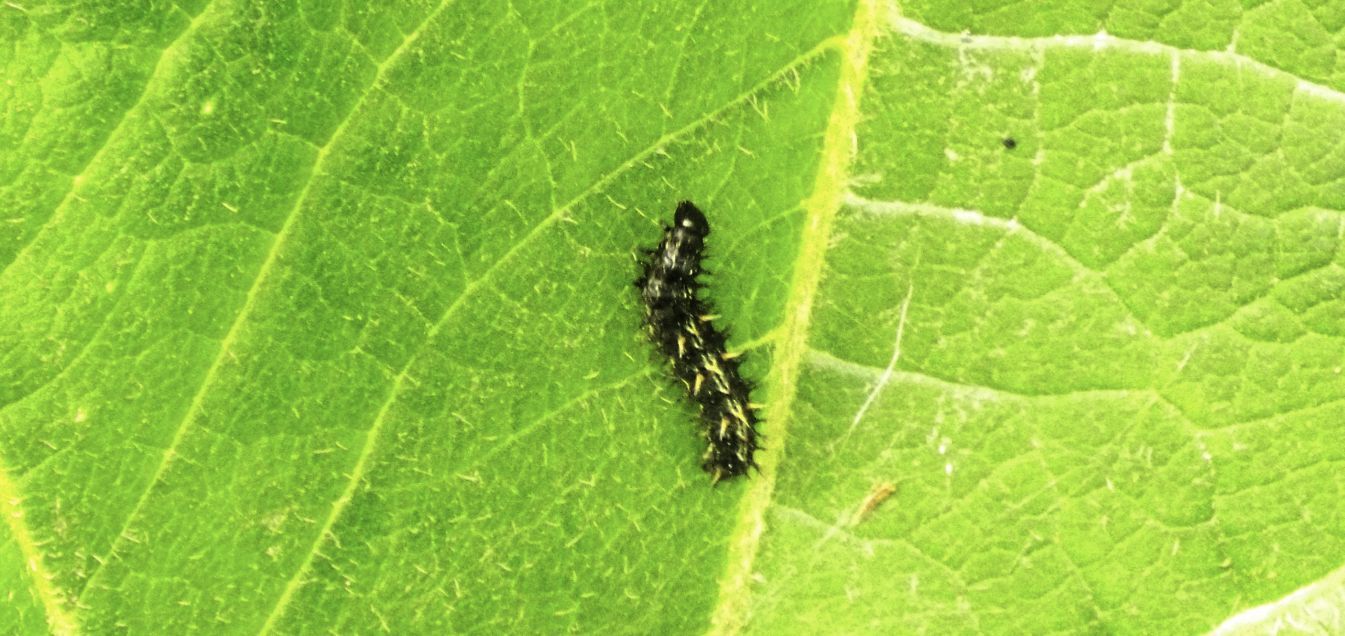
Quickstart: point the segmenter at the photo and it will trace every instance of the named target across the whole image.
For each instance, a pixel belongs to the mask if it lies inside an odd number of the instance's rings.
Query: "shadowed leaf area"
[[[1345,136],[1345,7],[1330,3],[1167,0],[644,2],[197,0],[112,3],[16,0],[0,7],[0,633],[186,633],[1239,633],[1345,631],[1345,445]],[[762,407],[760,473],[710,486],[695,406],[641,331],[638,250],[655,245],[678,200],[693,200],[710,222],[704,289]]]

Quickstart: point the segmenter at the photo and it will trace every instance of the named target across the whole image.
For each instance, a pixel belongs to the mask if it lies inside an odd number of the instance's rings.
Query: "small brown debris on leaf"
[[[896,492],[896,485],[890,482],[882,482],[875,485],[851,516],[850,525],[855,526],[863,521],[880,505]]]

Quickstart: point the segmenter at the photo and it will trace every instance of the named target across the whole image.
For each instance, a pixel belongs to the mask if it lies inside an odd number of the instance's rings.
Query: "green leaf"
[[[1295,3],[990,1],[698,3],[404,2],[393,6],[301,0],[76,4],[14,0],[0,12],[0,542],[0,631],[7,633],[557,633],[1263,632],[1281,627],[1343,631],[1345,527],[1340,422],[1345,421],[1345,142],[1344,9]],[[655,241],[678,199],[696,200],[712,221],[710,290],[764,404],[762,474],[712,487],[698,465],[695,413],[639,334],[634,255]]]

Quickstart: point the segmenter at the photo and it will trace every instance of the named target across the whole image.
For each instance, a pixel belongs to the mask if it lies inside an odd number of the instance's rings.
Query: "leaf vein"
[[[0,463],[0,516],[4,517],[14,543],[21,553],[34,592],[44,609],[49,627],[55,635],[62,636],[78,633],[78,625],[74,617],[66,608],[66,604],[52,583],[53,575],[47,569],[37,543],[33,538],[25,521],[22,506],[22,498],[9,476],[8,467]]]
[[[198,30],[205,16],[215,4],[213,0],[208,0],[199,13],[192,17],[187,27],[164,48],[157,59],[134,102],[122,112],[117,122],[103,139],[100,145],[81,168],[79,172],[70,178],[68,188],[56,205],[52,213],[42,227],[32,231],[14,253],[13,258],[0,269],[1,274],[20,259],[23,254],[35,243],[42,230],[54,224],[61,218],[60,212],[72,198],[76,189],[76,184],[80,183],[90,168],[96,164],[128,121],[132,112],[142,105],[150,92],[150,88],[166,66],[164,61],[172,58],[167,54],[183,43]],[[184,12],[180,7],[174,7]]]
[[[1084,49],[1094,50],[1107,49],[1152,56],[1186,55],[1205,58],[1227,64],[1237,70],[1247,68],[1272,78],[1281,77],[1295,81],[1295,90],[1345,106],[1345,92],[1310,80],[1287,70],[1236,52],[1184,48],[1158,42],[1122,38],[1102,32],[1084,35],[1061,35],[1034,37],[950,33],[939,31],[916,21],[902,17],[894,17],[891,22],[891,29],[895,32],[915,40],[942,47],[1019,51],[1049,48]]]
[[[126,533],[145,506],[156,485],[161,482],[187,432],[199,414],[205,398],[225,360],[229,358],[233,344],[254,307],[264,280],[268,278],[314,184],[320,176],[325,176],[321,169],[332,148],[358,113],[366,99],[375,93],[375,88],[392,62],[399,57],[433,19],[453,1],[446,0],[425,18],[377,68],[367,90],[353,105],[315,154],[313,166],[280,230],[273,236],[271,245],[248,290],[243,304],[222,340],[220,346],[162,456],[160,463],[115,538],[105,557],[87,579],[77,598],[82,598],[99,575],[106,571],[104,564],[110,562],[123,542]]]

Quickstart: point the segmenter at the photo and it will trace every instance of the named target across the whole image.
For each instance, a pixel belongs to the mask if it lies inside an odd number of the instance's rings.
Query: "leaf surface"
[[[1336,60],[1345,10],[1294,4],[997,2],[571,3],[356,3],[207,1],[110,7],[11,2],[0,13],[0,202],[0,632],[560,632],[1255,632],[1278,624],[1339,624],[1345,519],[1338,443],[1345,414],[1343,267],[1345,76]],[[640,337],[633,261],[682,198],[697,201],[712,221],[710,295],[746,356],[767,416],[762,475],[712,488],[698,468],[694,412]]]

